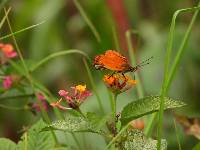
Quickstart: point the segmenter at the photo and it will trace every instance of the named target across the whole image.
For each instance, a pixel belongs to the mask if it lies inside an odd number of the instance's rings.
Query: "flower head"
[[[0,43],[0,48],[6,58],[13,58],[17,56],[16,50],[15,52],[14,49],[12,45],[10,44],[6,44]]]
[[[41,111],[41,108],[42,106],[42,110],[43,108],[46,112],[48,109],[47,102],[45,98],[42,93],[36,93],[37,101],[36,102],[32,104],[31,108],[33,109],[31,110],[35,110],[39,112]],[[40,108],[40,104],[41,106]]]
[[[13,83],[13,79],[12,76],[8,75],[9,76],[5,76],[3,79],[3,88],[6,89],[10,89]]]
[[[128,90],[135,85],[136,85],[137,81],[136,80],[132,80],[129,76],[126,75],[124,76],[120,74],[113,74],[115,75],[110,76],[112,75],[105,75],[103,79],[106,85],[113,93],[118,94]]]
[[[61,98],[59,101],[51,103],[51,106],[55,107],[59,107],[57,108],[64,110],[72,108],[75,109],[79,108],[80,105],[84,102],[86,98],[92,95],[91,92],[86,89],[86,85],[76,85],[78,86],[71,87],[71,91],[67,92],[69,91],[61,90],[58,92],[61,97],[65,98],[64,99],[67,103],[70,108],[65,107],[61,105],[61,102],[64,100]]]

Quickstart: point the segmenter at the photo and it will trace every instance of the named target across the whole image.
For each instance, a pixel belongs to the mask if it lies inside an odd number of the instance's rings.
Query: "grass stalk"
[[[28,27],[22,29],[7,35],[0,37],[0,40],[6,39],[7,38],[12,37],[12,36],[20,33],[34,28],[44,23],[46,21],[43,21],[41,22]],[[1,28],[1,23],[0,25],[0,30]],[[6,16],[5,15],[5,17],[6,17]]]
[[[1,104],[0,103],[0,108],[11,110],[17,111],[16,110],[18,111],[19,110],[26,110],[26,108],[24,107],[19,107],[9,106]]]
[[[192,19],[188,28],[185,34],[181,45],[182,45],[178,52],[177,53],[178,57],[177,58],[178,60],[175,59],[175,61],[172,66],[177,66],[176,62],[180,61],[181,55],[180,56],[181,52],[179,51],[183,51],[183,50],[191,32],[191,30],[197,15],[200,8],[200,7],[195,7],[193,8],[189,8],[177,10],[174,14],[172,20],[170,28],[168,41],[167,44],[166,56],[165,61],[165,65],[164,78],[161,91],[161,100],[159,113],[159,117],[158,132],[157,134],[158,138],[157,149],[160,150],[161,146],[162,128],[163,117],[164,105],[164,97],[167,93],[169,88],[169,84],[172,79],[172,76],[169,77],[168,73],[169,71],[169,66],[171,53],[173,42],[173,40],[175,28],[176,19],[179,13],[181,12],[194,11],[194,10],[196,11],[192,18]],[[174,71],[175,74],[175,69]],[[178,68],[174,68],[176,69]]]
[[[32,72],[39,68],[41,66],[46,63],[50,60],[56,58],[56,57],[70,54],[80,54],[87,58],[88,59],[89,59],[88,55],[85,53],[79,50],[75,49],[70,49],[68,50],[64,50],[57,52],[53,53],[46,57],[41,60],[32,67],[31,67],[30,71]]]
[[[181,150],[180,138],[179,137],[177,128],[176,123],[176,121],[174,117],[173,119],[174,125],[176,136],[177,141],[179,149],[180,150]]]
[[[128,48],[129,56],[131,61],[131,65],[134,66],[136,65],[136,58],[134,52],[135,51],[132,44],[131,34],[138,34],[138,32],[134,30],[129,30],[127,31],[126,32],[126,37]],[[142,87],[140,78],[138,72],[134,72],[136,79],[138,80],[139,84],[136,85],[138,86],[136,86],[138,98],[142,98],[144,96],[144,92],[143,87]]]
[[[25,71],[26,77],[30,83],[31,86],[33,91],[34,91],[35,94],[35,89],[33,84],[31,76],[27,67],[23,58],[23,56],[20,50],[14,35],[12,35],[12,36],[17,52],[19,56],[20,60],[21,61]],[[41,107],[42,116],[43,116],[45,121],[50,124],[51,122],[47,113],[43,108],[41,103],[39,100],[40,109]],[[6,19],[7,20],[8,26],[11,33],[12,34],[13,34],[13,32],[10,22],[8,15]],[[55,143],[59,143],[58,142],[57,138],[53,130],[51,130],[52,135],[54,139]],[[4,9],[5,14],[7,12],[5,8]]]
[[[88,75],[91,85],[96,96],[99,107],[102,113],[105,114],[105,113],[101,100],[99,95],[97,91],[97,88],[94,82],[94,80],[92,76],[92,74],[90,70],[87,62],[86,59],[83,58],[83,61]]]
[[[8,9],[5,14],[5,15],[1,21],[0,24],[0,29],[1,29],[6,20],[7,17],[11,9],[11,7],[9,8]]]
[[[81,5],[78,0],[73,0],[73,1],[75,5],[79,11],[81,15],[85,21],[88,25],[95,37],[100,44],[101,40],[101,39],[99,34],[97,30],[93,24],[92,22],[87,15],[85,11]]]
[[[114,43],[116,51],[118,51],[119,53],[120,49],[119,41],[118,37],[116,29],[116,28],[113,24],[112,29],[112,31]]]

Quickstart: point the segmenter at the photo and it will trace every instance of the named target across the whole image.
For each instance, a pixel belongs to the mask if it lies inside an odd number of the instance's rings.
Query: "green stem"
[[[77,8],[84,19],[85,21],[88,25],[95,37],[100,44],[101,40],[101,39],[99,34],[97,30],[91,21],[82,7],[78,0],[73,0],[75,5],[76,5]]]
[[[163,119],[164,103],[164,97],[167,93],[169,88],[169,84],[171,81],[175,72],[175,70],[177,66],[176,61],[177,62],[181,61],[180,60],[181,55],[186,43],[188,39],[193,25],[197,15],[200,8],[200,7],[195,7],[193,8],[182,9],[175,12],[173,16],[170,28],[169,38],[168,39],[166,55],[165,66],[164,80],[163,81],[161,93],[161,98],[159,114],[158,135],[157,133],[158,138],[157,149],[160,150],[161,146],[162,126]],[[196,10],[195,14],[193,15],[192,19],[183,39],[182,45],[178,52],[177,53],[178,57],[177,58],[172,66],[176,66],[175,68],[173,68],[172,67],[173,74],[169,77],[168,75],[169,65],[171,53],[172,46],[173,42],[173,38],[175,27],[175,23],[177,16],[180,12],[192,11]]]
[[[50,55],[44,58],[33,66],[34,67],[31,67],[30,71],[32,72],[39,68],[41,66],[46,63],[50,60],[59,56],[61,56],[71,54],[80,54],[84,56],[88,59],[89,59],[88,55],[85,53],[79,50],[75,49],[70,49],[68,50],[64,50],[50,54]]]
[[[179,137],[177,128],[175,118],[173,118],[174,125],[176,136],[177,141],[179,149],[180,150],[181,150],[180,138]]]
[[[115,122],[116,120],[116,109],[117,95],[119,94],[114,94],[112,105],[114,106],[112,106],[113,110],[112,109],[113,112],[113,118]],[[115,127],[116,129],[116,126]]]
[[[89,79],[94,92],[96,96],[99,107],[102,113],[105,114],[105,112],[102,104],[101,101],[100,97],[97,91],[97,88],[94,82],[91,71],[90,70],[86,60],[83,58],[83,60],[86,70],[88,74]]]
[[[182,56],[184,52],[186,46],[188,42],[188,40],[192,30],[192,28],[196,19],[200,9],[200,7],[196,7],[197,8],[193,8],[196,10],[189,25],[188,29],[187,29],[183,39],[179,48],[176,56],[175,59],[172,64],[172,68],[170,72],[169,79],[167,82],[167,85],[166,90],[167,88],[167,91],[170,86],[177,70],[177,68],[180,62]],[[200,5],[200,2],[199,4],[198,6]]]
[[[75,142],[78,146],[79,150],[81,150],[82,149],[81,145],[76,136],[73,132],[71,134]]]
[[[130,30],[126,31],[126,38],[128,46],[128,50],[130,59],[131,61],[131,65],[134,66],[136,65],[136,58],[134,52],[135,51],[133,47],[131,38],[131,34],[137,34],[138,36],[138,32],[134,30]],[[140,78],[138,72],[136,72],[134,73],[137,80],[138,80],[139,84],[136,85],[138,86],[136,86],[138,98],[140,98],[144,97],[144,90],[142,86]]]
[[[109,143],[104,149],[104,150],[108,150],[108,149],[119,137],[125,130],[126,132],[126,130],[129,126],[129,124],[127,124],[127,125],[123,127],[120,131]]]
[[[114,42],[115,46],[115,48],[119,53],[120,49],[120,48],[118,36],[116,30],[116,28],[113,22],[112,30]]]
[[[13,40],[17,51],[20,59],[21,61],[25,71],[26,77],[30,83],[31,86],[33,91],[34,91],[35,94],[35,89],[33,84],[32,79],[27,66],[26,66],[25,62],[23,58],[23,56],[20,50],[14,35],[12,35]],[[40,101],[39,100],[39,104],[42,111],[41,110],[42,114],[42,115],[47,122],[47,123],[51,123],[51,122],[46,111],[43,108]],[[10,22],[8,15],[7,17],[7,21],[11,34],[13,34],[13,32]],[[51,130],[52,135],[56,144],[58,143],[57,137],[56,136],[53,130]],[[6,14],[6,10],[4,7],[4,11]]]
[[[23,98],[36,96],[33,94],[26,94],[24,95],[20,95],[12,96],[4,97],[0,97],[0,100],[5,100],[12,99],[16,99]]]
[[[41,22],[28,27],[22,29],[7,35],[0,37],[0,40],[2,40],[10,37],[17,34],[22,32],[36,27],[44,23],[46,21],[43,21]],[[0,28],[1,30],[1,26],[0,24]],[[8,11],[9,11],[9,10],[8,9]],[[6,17],[6,16],[5,15],[5,17]]]
[[[12,110],[26,110],[26,107],[20,107],[8,106],[1,104],[0,103],[0,108],[2,108]]]
[[[11,6],[6,12],[4,17],[3,18],[0,23],[0,29],[1,29],[4,23],[5,22],[8,15],[11,9]]]

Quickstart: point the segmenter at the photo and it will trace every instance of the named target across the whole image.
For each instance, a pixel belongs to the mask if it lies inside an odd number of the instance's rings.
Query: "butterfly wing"
[[[104,55],[100,55],[96,56],[94,62],[96,70],[98,68],[104,68],[115,71],[121,71],[126,70],[131,67],[130,66],[126,57],[123,56],[117,52],[112,50],[107,50]]]

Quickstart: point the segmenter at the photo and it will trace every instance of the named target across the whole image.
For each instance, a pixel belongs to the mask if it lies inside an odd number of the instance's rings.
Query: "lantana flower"
[[[56,102],[52,102],[50,105],[54,107],[58,107],[58,108],[63,110],[72,109],[78,109],[80,105],[84,102],[86,98],[92,95],[92,93],[88,90],[86,89],[86,85],[78,85],[74,87],[71,87],[71,91],[61,90],[58,92],[59,94],[62,98],[61,98]],[[62,106],[61,103],[63,101],[65,101],[69,107]]]
[[[13,58],[17,56],[17,54],[12,45],[10,44],[6,44],[0,43],[0,49],[3,53],[6,58]]]
[[[119,94],[128,90],[134,86],[135,84],[136,86],[137,81],[132,79],[127,75],[124,76],[120,74],[116,74],[112,75],[112,76],[108,74],[109,75],[104,75],[103,81],[104,81],[106,85],[113,93],[118,94]]]
[[[41,103],[42,110],[43,108],[46,112],[48,109],[47,102],[45,98],[42,93],[36,93],[37,101],[36,102],[32,104],[32,106],[31,107],[33,112],[35,110],[39,112],[41,111],[40,104],[38,103]]]
[[[9,76],[4,76],[3,79],[3,88],[6,89],[10,89],[13,83],[13,79],[12,76],[8,75]]]

